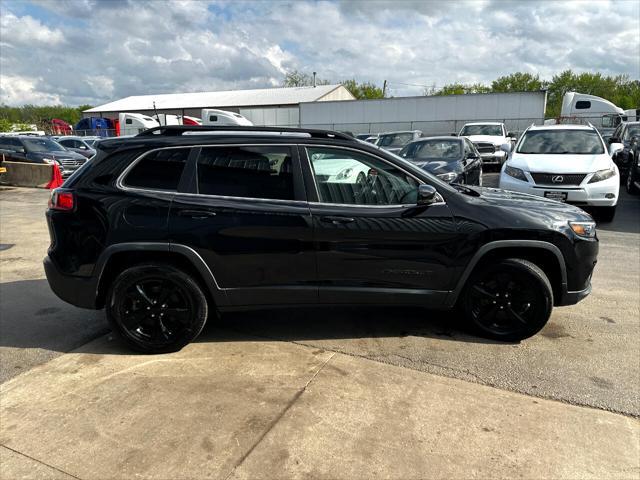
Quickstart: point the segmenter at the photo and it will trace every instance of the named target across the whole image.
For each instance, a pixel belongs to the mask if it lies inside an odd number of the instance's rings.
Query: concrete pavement
[[[1,450],[0,478],[28,469],[32,462],[39,462],[39,478],[63,478],[63,474],[82,479],[133,478],[157,479],[254,478],[637,478],[640,473],[640,422],[634,418],[514,393],[291,343],[241,338],[215,343],[194,343],[176,354],[149,357],[129,354],[103,337],[75,352],[64,355],[2,384],[0,443],[10,451]]]

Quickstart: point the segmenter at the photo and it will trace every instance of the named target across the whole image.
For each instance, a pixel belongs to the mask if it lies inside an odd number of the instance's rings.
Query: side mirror
[[[609,137],[607,141],[610,145],[614,143],[620,143],[618,138],[614,137]]]
[[[508,154],[511,152],[511,144],[509,143],[505,143],[500,146],[500,150],[501,150]]]
[[[515,138],[517,136],[512,132],[508,132],[507,135],[507,137],[511,138]]]
[[[611,143],[609,148],[611,157],[613,157],[618,153],[624,150],[624,145],[621,143]]]
[[[418,186],[418,194],[417,205],[422,206],[427,206],[432,204],[436,202],[437,196],[437,190],[431,185],[422,184]]]

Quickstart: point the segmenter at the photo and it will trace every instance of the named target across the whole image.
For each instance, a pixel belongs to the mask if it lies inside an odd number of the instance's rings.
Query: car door
[[[5,161],[9,161],[18,162],[27,162],[27,157],[25,148],[22,143],[18,138],[13,138],[6,136],[0,138],[0,153]]]
[[[465,148],[465,154],[463,162],[464,164],[466,183],[472,185],[479,185],[482,172],[482,162],[478,151],[471,141],[465,138],[464,140]]]
[[[451,245],[456,236],[456,229],[450,212],[441,195],[437,203],[422,209],[416,209],[417,187],[422,181],[386,160],[369,153],[343,147],[307,145],[301,148],[309,195],[318,268],[319,298],[322,303],[351,303],[386,304],[395,302],[404,304],[437,305],[443,300],[444,292],[451,288]]]
[[[317,302],[316,267],[312,241],[312,222],[301,176],[296,145],[255,145],[235,145],[203,146],[194,159],[191,184],[183,187],[174,199],[170,213],[170,231],[172,242],[186,245],[196,251],[209,266],[219,287],[232,305],[300,304]]]

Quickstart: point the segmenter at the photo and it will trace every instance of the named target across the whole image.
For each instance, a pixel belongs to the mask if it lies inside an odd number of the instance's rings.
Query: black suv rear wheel
[[[198,283],[187,273],[171,265],[159,264],[145,264],[131,267],[120,273],[112,284],[107,297],[106,309],[107,317],[114,331],[118,333],[128,345],[137,350],[146,353],[165,353],[179,350],[197,337],[205,326],[208,310],[207,299]]]
[[[478,269],[470,278],[465,289],[462,306],[466,317],[475,328],[484,336],[505,341],[518,341],[534,335],[544,327],[550,316],[553,305],[553,293],[549,280],[541,269],[531,262],[521,259],[506,259],[485,268]]]

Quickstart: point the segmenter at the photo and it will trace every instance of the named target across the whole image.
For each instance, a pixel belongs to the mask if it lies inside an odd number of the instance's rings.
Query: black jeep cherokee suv
[[[104,307],[113,328],[132,347],[149,353],[178,350],[198,336],[211,312],[251,307],[292,306],[319,304],[416,305],[436,309],[458,308],[480,333],[497,339],[516,340],[532,336],[546,324],[553,306],[574,304],[588,295],[598,249],[593,218],[576,207],[537,197],[494,189],[447,184],[393,154],[340,133],[315,130],[235,127],[157,127],[132,138],[101,141],[96,156],[53,192],[47,213],[51,242],[44,268],[52,290],[62,299],[77,306],[96,309]]]

